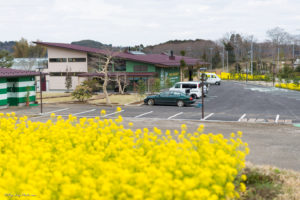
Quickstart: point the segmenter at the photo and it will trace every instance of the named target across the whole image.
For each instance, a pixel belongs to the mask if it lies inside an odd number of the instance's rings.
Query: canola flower
[[[98,117],[92,119],[80,118],[70,115],[67,119],[51,114],[51,119],[44,123],[40,122],[31,122],[26,116],[18,118],[14,113],[4,115],[0,112],[0,195],[3,200],[6,194],[31,194],[30,199],[57,200],[85,199],[89,200],[130,199],[167,199],[199,200],[239,199],[239,192],[245,192],[246,186],[241,182],[246,180],[246,176],[240,173],[245,166],[245,157],[249,151],[248,145],[241,140],[242,133],[234,134],[229,139],[225,139],[222,134],[202,134],[203,126],[199,126],[196,132],[188,134],[186,125],[182,125],[182,130],[168,130],[164,133],[155,126],[152,131],[146,128],[134,130],[124,128],[122,124],[122,117],[120,116],[115,119],[106,119],[102,120]]]

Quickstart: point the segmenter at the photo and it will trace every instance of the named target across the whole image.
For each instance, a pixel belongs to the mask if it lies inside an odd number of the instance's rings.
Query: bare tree
[[[111,105],[111,100],[110,102],[109,96],[107,91],[107,87],[109,80],[108,71],[108,67],[109,65],[112,61],[113,56],[110,54],[103,56],[104,60],[104,64],[102,66],[102,71],[99,70],[96,72],[104,75],[103,81],[104,79],[104,82],[102,86],[103,88],[103,92],[105,96],[106,100],[106,104],[109,105]]]
[[[118,85],[119,92],[120,94],[124,94],[125,90],[128,85],[127,75],[124,73],[117,73],[116,76],[116,81]]]
[[[271,40],[273,44],[274,50],[274,54],[277,48],[277,70],[279,70],[279,63],[280,57],[279,59],[280,53],[280,46],[286,43],[287,38],[288,34],[285,30],[279,27],[275,27],[275,28],[268,30],[267,33],[268,36]]]
[[[109,81],[116,81],[110,77],[109,74],[112,70],[111,69],[113,62],[114,58],[118,55],[118,52],[114,52],[109,50],[104,50],[102,54],[91,54],[90,53],[88,63],[89,61],[89,71],[92,71],[97,73],[100,75],[99,78],[104,81],[103,82],[102,86],[104,95],[105,95],[107,105],[111,105],[111,103],[107,89],[107,88]]]

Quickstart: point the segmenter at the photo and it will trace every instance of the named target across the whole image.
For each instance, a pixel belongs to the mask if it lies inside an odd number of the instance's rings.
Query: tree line
[[[15,58],[33,58],[31,59],[38,58],[42,58],[47,56],[47,50],[46,48],[27,41],[26,39],[22,38],[20,38],[22,39],[16,42],[7,42],[2,43],[2,47],[4,48],[5,46],[5,49],[0,50],[0,67],[5,67],[7,68],[12,66],[14,57]],[[12,46],[12,52],[10,52],[9,44],[12,45],[10,44],[14,43],[14,46]]]

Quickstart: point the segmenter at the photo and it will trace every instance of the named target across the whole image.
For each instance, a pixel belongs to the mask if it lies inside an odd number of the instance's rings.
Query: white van
[[[207,79],[206,82],[210,84],[214,84],[219,85],[221,84],[221,79],[214,73],[204,73],[207,75]]]
[[[174,85],[174,86],[169,89],[169,91],[176,91],[184,93],[194,98],[200,98],[202,96],[202,92],[201,85],[199,82],[190,81],[188,82],[179,82]],[[204,86],[204,90],[206,91],[206,86]],[[204,95],[205,97],[205,92]]]

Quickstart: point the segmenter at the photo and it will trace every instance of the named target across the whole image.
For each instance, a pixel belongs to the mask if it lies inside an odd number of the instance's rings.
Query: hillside
[[[71,42],[71,44],[75,44],[77,45],[89,47],[93,48],[104,49],[109,49],[118,50],[121,48],[119,47],[114,47],[110,44],[104,44],[100,42],[92,40],[79,40],[81,41],[77,41]]]
[[[173,49],[174,54],[179,55],[180,55],[180,51],[184,50],[186,52],[186,56],[194,57],[196,58],[200,58],[203,54],[205,51],[207,55],[208,54],[209,48],[214,47],[217,45],[212,41],[208,40],[196,39],[198,40],[171,40],[157,45],[153,45],[145,47],[143,51],[146,53],[155,53],[168,52]]]
[[[12,53],[13,51],[13,46],[17,43],[14,41],[9,41],[1,42],[0,40],[0,51],[3,50],[4,50],[8,51]]]

